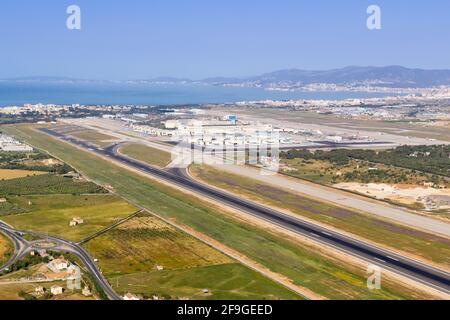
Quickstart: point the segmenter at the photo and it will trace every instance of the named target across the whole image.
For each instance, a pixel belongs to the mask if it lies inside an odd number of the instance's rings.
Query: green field
[[[170,270],[131,274],[109,278],[115,290],[122,293],[129,292],[134,292],[145,295],[150,298],[154,295],[160,297],[169,299],[216,300],[296,300],[301,298],[259,274],[237,263],[232,264],[216,265],[183,269]],[[208,289],[209,293],[203,293],[203,289]]]
[[[11,256],[13,252],[14,248],[13,244],[6,236],[1,233],[0,234],[0,266],[4,265],[9,259]]]
[[[154,148],[149,147],[144,145],[136,144],[127,144],[119,148],[119,152],[134,159],[152,165],[160,167],[164,167],[168,165],[171,161],[171,153],[167,152]]]
[[[9,180],[0,181],[0,196],[15,195],[51,194],[85,194],[104,193],[108,192],[94,183],[83,181],[79,181],[52,174],[33,176]]]
[[[193,174],[208,183],[248,197],[256,201],[273,206],[289,210],[294,213],[332,226],[359,236],[424,258],[448,266],[450,265],[450,240],[437,236],[381,220],[346,209],[337,207],[308,198],[299,195],[252,179],[228,173],[209,167],[194,166],[190,169]]]
[[[328,256],[319,252],[315,249],[233,219],[214,206],[202,202],[190,196],[121,168],[88,153],[23,126],[8,126],[1,129],[17,136],[23,137],[28,142],[36,146],[50,151],[90,177],[102,184],[109,184],[114,187],[117,193],[159,215],[190,227],[242,253],[271,270],[290,278],[296,284],[307,288],[325,297],[333,299],[408,299],[431,298],[422,292],[416,292],[413,288],[401,286],[384,278],[382,290],[376,291],[370,291],[366,286],[366,270],[353,267],[346,262],[333,260]]]
[[[21,208],[14,204],[10,202],[5,198],[1,198],[4,200],[6,200],[6,202],[1,202],[0,205],[0,217],[3,216],[11,215],[16,214],[26,213],[28,211],[25,209]]]
[[[71,132],[70,135],[82,140],[93,143],[94,144],[100,147],[104,147],[109,145],[113,142],[117,140],[117,138],[92,130],[85,130],[81,131]]]
[[[275,283],[236,263],[231,259],[212,248],[193,238],[181,232],[157,218],[145,213],[92,240],[84,245],[91,255],[96,258],[102,271],[117,291],[122,294],[128,292],[144,295],[150,297],[154,295],[173,299],[182,297],[192,299],[211,298],[234,299],[300,299],[297,295]],[[201,291],[206,288],[210,291],[207,296]],[[163,270],[156,270],[159,265]]]
[[[208,246],[189,236],[184,234],[157,218],[150,215],[141,215],[124,223],[112,230],[88,242],[85,246],[92,255],[99,259],[100,265],[106,275],[134,273],[156,269],[156,266],[161,266],[165,269],[176,269],[219,264],[226,264],[234,261]]]
[[[26,213],[15,215],[3,216],[2,220],[10,224],[19,229],[46,233],[73,241],[79,241],[128,216],[138,210],[119,198],[111,195],[63,195],[31,196],[17,196],[8,198],[9,202],[28,211]],[[68,223],[75,217],[79,217],[85,220],[85,223],[71,228]]]

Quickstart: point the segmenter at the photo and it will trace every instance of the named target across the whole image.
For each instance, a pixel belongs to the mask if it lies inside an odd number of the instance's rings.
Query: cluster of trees
[[[353,150],[349,149],[337,149],[329,151],[325,151],[321,150],[313,152],[306,150],[291,150],[281,153],[281,158],[288,159],[322,160],[331,162],[338,165],[348,165],[351,160],[361,160],[374,163],[378,163],[411,169],[450,177],[450,146],[443,146],[402,146],[392,150],[380,151],[357,149]]]
[[[74,181],[73,179],[51,174],[33,176],[9,180],[0,181],[0,195],[4,196],[13,195],[53,194],[84,194],[107,193],[109,192],[101,187],[91,182],[83,181]]]
[[[49,260],[50,261],[48,257],[44,257],[44,258],[38,255],[27,255],[27,256],[11,265],[8,270],[3,271],[3,274],[6,274],[15,272],[23,269],[27,269],[32,266],[42,263],[49,263]]]
[[[0,169],[23,170],[27,170],[49,172],[60,174],[65,174],[74,170],[68,164],[60,164],[48,166],[44,165],[39,165],[27,164],[26,161],[35,161],[44,160],[49,158],[49,156],[43,153],[39,152],[28,153],[16,152],[0,152]]]
[[[48,291],[43,294],[45,295],[40,296],[39,299],[34,295],[21,290],[18,294],[19,296],[20,297],[27,301],[42,300],[48,300],[54,297],[53,296],[49,291],[48,293]]]
[[[349,182],[359,181],[363,183],[406,183],[409,179],[407,175],[405,174],[398,175],[385,170],[376,170],[363,172],[355,170],[354,171],[345,173],[342,177],[344,181]]]

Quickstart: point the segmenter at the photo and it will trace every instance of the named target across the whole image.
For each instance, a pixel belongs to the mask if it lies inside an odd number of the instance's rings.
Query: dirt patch
[[[341,189],[359,193],[376,198],[376,199],[387,200],[404,204],[409,205],[421,204],[425,210],[429,211],[442,210],[450,210],[450,189],[446,188],[439,188],[427,186],[428,187],[422,186],[403,184],[381,184],[371,183],[367,184],[359,183],[340,183],[333,186],[340,189]],[[435,201],[437,196],[440,201]]]

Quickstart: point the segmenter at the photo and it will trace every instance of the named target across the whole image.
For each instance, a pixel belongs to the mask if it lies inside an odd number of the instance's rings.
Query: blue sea
[[[19,106],[29,103],[34,104],[38,103],[49,104],[103,104],[107,105],[116,104],[171,105],[214,103],[230,103],[243,101],[273,99],[278,100],[301,99],[338,99],[379,97],[388,96],[386,94],[348,92],[287,92],[267,91],[263,89],[255,88],[218,87],[203,85],[156,85],[92,84],[59,84],[37,83],[20,83],[0,82],[0,106]]]

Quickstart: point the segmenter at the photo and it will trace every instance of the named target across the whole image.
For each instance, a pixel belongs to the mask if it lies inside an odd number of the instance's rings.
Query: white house
[[[51,289],[51,293],[54,295],[59,295],[63,294],[64,290],[65,289],[59,286],[52,286]]]
[[[79,217],[75,217],[70,221],[69,225],[70,227],[74,227],[80,225],[80,224],[84,224],[84,219],[83,219]]]
[[[65,257],[61,257],[53,260],[47,264],[48,268],[52,271],[54,272],[58,272],[62,271],[67,270],[70,264],[68,264],[70,263],[63,258]]]

